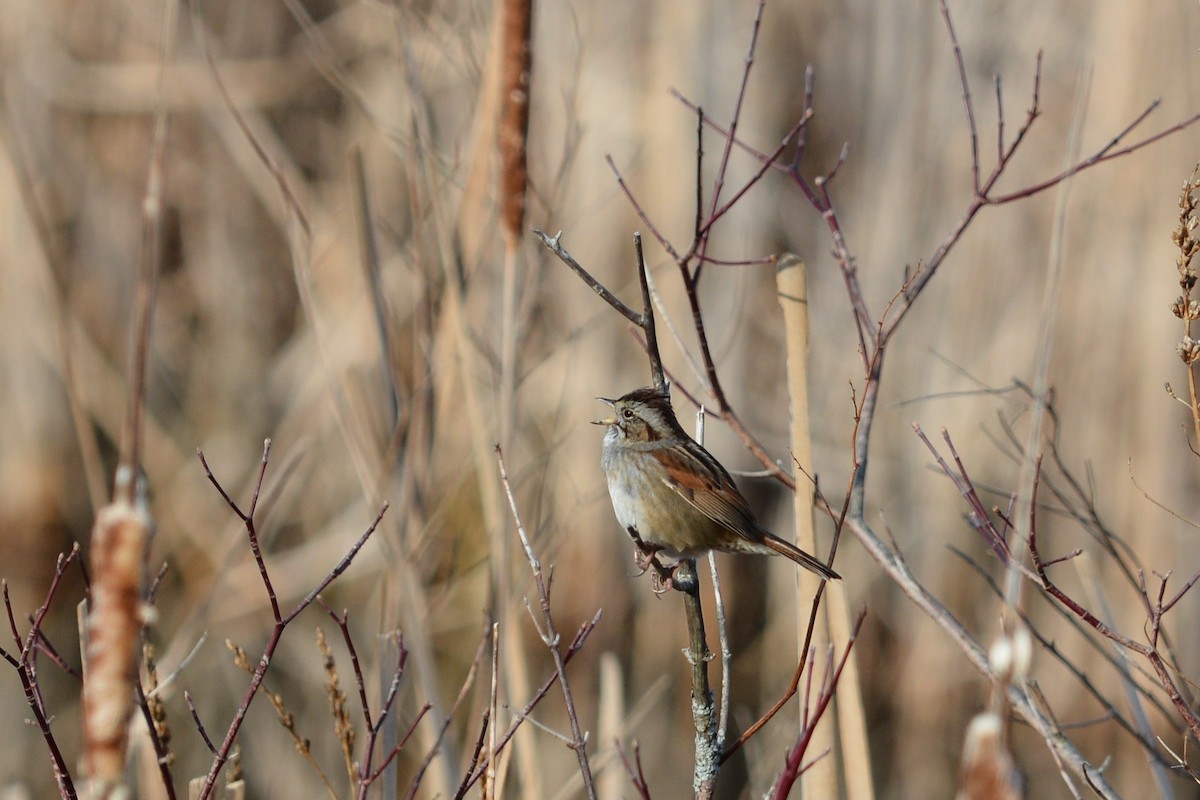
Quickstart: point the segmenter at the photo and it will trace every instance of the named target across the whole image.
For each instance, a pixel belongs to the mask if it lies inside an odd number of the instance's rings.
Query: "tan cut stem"
[[[820,725],[815,731],[808,750],[813,756],[828,751],[831,755],[820,759],[801,776],[802,796],[806,798],[835,798],[842,795],[839,789],[839,770],[845,785],[845,796],[853,800],[872,800],[873,792],[867,735],[857,672],[857,659],[853,651],[848,656],[833,705],[837,725]],[[813,469],[807,366],[809,325],[806,268],[804,262],[792,254],[786,254],[778,261],[777,288],[784,318],[788,384],[791,412],[791,451],[798,464],[812,475]],[[851,637],[850,620],[844,582],[832,581],[825,585],[826,602],[819,611],[810,646],[811,652],[819,655],[827,652],[831,641],[846,642]],[[798,474],[794,502],[797,546],[822,558],[826,551],[817,546],[813,514],[815,490],[813,482]],[[818,590],[819,578],[805,570],[797,570],[799,608],[806,608]],[[808,620],[801,619],[800,646]]]

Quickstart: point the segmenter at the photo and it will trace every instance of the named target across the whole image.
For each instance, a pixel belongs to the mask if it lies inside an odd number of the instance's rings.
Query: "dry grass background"
[[[206,482],[193,452],[200,447],[227,487],[246,493],[266,436],[274,441],[263,527],[278,588],[293,602],[322,576],[390,498],[390,522],[329,596],[348,609],[362,651],[387,652],[377,634],[398,626],[418,654],[405,679],[403,720],[429,697],[444,709],[457,691],[480,636],[488,593],[488,542],[513,531],[487,509],[499,480],[486,454],[499,433],[500,253],[482,102],[492,9],[485,3],[308,2],[303,25],[284,3],[204,1],[201,14],[229,91],[294,188],[313,225],[309,265],[296,268],[278,190],[217,95],[186,10],[165,89],[173,124],[167,158],[168,245],[155,325],[145,462],[158,526],[152,561],[170,564],[153,633],[164,672],[178,664],[204,630],[211,636],[178,680],[220,731],[246,686],[220,641],[231,637],[255,653],[269,628],[264,596],[238,524]],[[85,538],[113,465],[157,69],[161,4],[135,0],[2,0],[0,46],[5,126],[0,153],[0,565],[19,612],[36,608],[60,551]],[[613,522],[600,471],[595,395],[613,396],[648,381],[644,359],[625,324],[529,239],[521,285],[520,377],[507,463],[541,558],[554,566],[555,619],[568,632],[603,607],[604,621],[570,670],[601,778],[630,796],[618,763],[602,764],[614,737],[638,741],[655,796],[681,796],[690,784],[691,739],[679,604],[631,576],[630,547]],[[1197,517],[1195,463],[1163,381],[1181,382],[1171,241],[1179,187],[1200,155],[1200,132],[1188,130],[1145,151],[1081,175],[1072,188],[1052,379],[1065,458],[1088,481],[1103,518],[1132,544],[1146,568],[1188,576],[1200,569],[1193,529],[1150,504],[1129,478],[1185,517]],[[529,225],[555,232],[585,265],[628,300],[637,299],[630,234],[641,227],[603,160],[608,152],[660,229],[682,242],[693,225],[695,120],[666,90],[673,85],[721,120],[733,104],[754,10],[748,3],[543,3],[535,21]],[[805,64],[816,65],[817,95],[810,174],[829,166],[845,140],[851,153],[833,189],[874,308],[882,308],[908,265],[927,257],[969,200],[969,147],[949,42],[934,3],[770,3],[741,128],[746,140],[773,148],[799,112]],[[995,444],[999,415],[1023,423],[1019,393],[999,390],[1031,375],[1055,198],[1050,194],[983,213],[894,343],[876,435],[869,498],[926,584],[985,642],[996,627],[997,603],[950,546],[990,563],[951,484],[933,472],[908,423],[949,429],[978,483],[1009,491],[1019,469]],[[988,155],[994,150],[991,75],[1002,73],[1011,127],[1027,106],[1037,50],[1044,48],[1043,117],[1008,180],[1015,186],[1061,169],[1077,84],[1091,76],[1083,150],[1093,150],[1160,96],[1152,129],[1199,110],[1200,8],[1176,2],[999,2],[953,3]],[[852,601],[870,610],[859,654],[880,798],[952,797],[964,724],[987,696],[978,675],[848,539],[837,560]],[[715,254],[732,260],[794,250],[810,263],[815,468],[835,497],[849,474],[850,382],[860,378],[850,314],[820,221],[785,182],[770,178],[720,226]],[[786,459],[787,423],[780,317],[770,268],[709,268],[702,294],[709,333],[732,405],[774,454]],[[794,665],[796,613],[790,564],[726,562],[735,652],[734,727],[746,724],[781,691]],[[267,684],[285,695],[326,770],[339,774],[311,629],[329,621],[313,610],[290,633]],[[252,797],[318,797],[317,785],[266,703],[255,704],[241,744]],[[0,671],[0,781],[52,794],[50,767],[11,670]],[[358,239],[350,153],[362,150],[395,344],[390,369],[383,366]],[[1146,796],[1146,759],[1111,724],[1074,732],[1125,797]],[[727,797],[761,794],[793,732],[779,719],[723,775]],[[527,729],[515,744],[537,762],[543,796],[574,795],[575,757],[551,735]],[[1094,719],[1099,710],[1045,657],[1033,671],[1063,724]],[[1016,751],[1035,798],[1068,796],[1041,741],[1017,728]],[[41,673],[63,747],[77,753],[77,686],[45,664]],[[179,777],[204,774],[208,760],[178,692],[168,699]],[[434,769],[425,796],[456,779],[478,725],[481,695],[450,731],[456,761]],[[518,616],[503,645],[527,653],[533,676],[548,675],[551,664],[527,619]],[[790,531],[786,498],[765,480],[741,483],[775,529]],[[599,722],[600,667],[610,652],[623,694],[615,729]],[[74,664],[74,586],[67,588],[47,629]],[[1044,548],[1092,547],[1070,522],[1043,514]],[[729,431],[710,424],[708,446],[734,468],[754,468]],[[670,259],[648,242],[649,262],[676,313],[683,310]],[[386,388],[391,373],[398,383],[404,448],[392,446]],[[447,313],[457,237],[461,243],[464,319]],[[1178,641],[1184,675],[1200,675],[1200,642],[1184,627]],[[1133,636],[1142,612],[1115,582],[1111,599]],[[663,357],[686,386],[697,387],[672,345]],[[430,738],[426,730],[401,761],[408,777]],[[538,712],[548,725],[565,728],[554,694]],[[72,423],[68,383],[88,428]],[[1030,610],[1058,630],[1041,599]],[[735,159],[733,184],[754,168]],[[1192,620],[1199,596],[1174,613]]]

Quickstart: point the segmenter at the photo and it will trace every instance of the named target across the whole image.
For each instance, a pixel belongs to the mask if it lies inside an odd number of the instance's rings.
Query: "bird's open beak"
[[[615,423],[615,415],[599,420],[593,420],[591,424],[600,425],[611,425]],[[615,406],[615,401],[611,399],[600,397],[594,398],[607,404],[608,406],[613,407]]]

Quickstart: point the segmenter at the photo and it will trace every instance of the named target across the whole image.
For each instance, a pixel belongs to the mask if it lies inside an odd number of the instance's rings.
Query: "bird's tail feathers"
[[[779,554],[784,556],[826,580],[840,580],[841,576],[818,559],[800,549],[791,543],[772,534],[764,532],[762,543]]]

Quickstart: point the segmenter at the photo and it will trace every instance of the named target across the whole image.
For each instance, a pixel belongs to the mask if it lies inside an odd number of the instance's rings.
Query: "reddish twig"
[[[952,469],[926,435],[919,424],[913,423],[911,427],[933,456],[942,472],[951,480],[970,509],[969,523],[982,537],[1003,565],[1007,567],[1012,564],[1012,553],[1004,535],[994,527],[990,516],[957,453],[948,432],[943,429],[943,437],[955,461],[957,469]]]
[[[765,0],[760,0],[757,4],[749,42],[730,120],[730,135],[725,141],[715,177],[707,221],[700,228],[684,261],[680,263],[689,284],[699,283],[702,272],[713,226],[719,218],[727,212],[729,207],[765,174],[765,170],[751,180],[750,184],[737,194],[733,202],[722,208],[718,208],[725,181],[747,91],[765,7]],[[696,265],[689,276],[684,262],[690,262],[693,255],[699,256]]]
[[[408,653],[399,634],[395,634],[397,657],[387,692],[381,704],[378,717],[373,716],[366,693],[365,678],[349,626],[347,610],[338,615],[318,596],[317,600],[338,627],[351,658],[352,667],[367,735],[367,740],[362,761],[356,765],[357,797],[361,800],[365,800],[370,787],[384,772],[407,743],[421,721],[433,705],[427,702],[418,711],[407,730],[380,760],[375,767],[376,749],[385,724],[394,709],[401,681],[404,674]]]
[[[360,785],[359,796],[360,800],[365,800],[367,794],[366,789],[380,777],[407,743],[426,714],[432,707],[432,703],[426,702],[418,711],[409,727],[396,743],[374,771],[364,775]]]
[[[77,794],[69,768],[51,726],[51,716],[47,711],[38,681],[36,660],[39,650],[36,644],[40,637],[40,628],[60,585],[66,569],[77,560],[79,553],[78,545],[74,545],[68,553],[58,555],[55,571],[43,602],[34,615],[29,632],[23,638],[19,633],[6,579],[0,580],[0,587],[11,634],[16,646],[12,653],[0,646],[0,657],[10,665],[17,674],[28,706],[50,754],[52,768],[61,797],[75,800]]]
[[[807,690],[801,731],[785,757],[785,766],[777,778],[769,796],[781,800],[788,796],[795,782],[813,761],[804,764],[803,760],[815,729],[829,707],[852,649],[866,617],[865,609],[858,613],[850,638],[847,642],[836,667],[831,669],[832,665],[827,665],[815,706],[809,714],[808,694]],[[815,671],[811,666],[809,672],[810,682]]]
[[[1183,696],[1156,646],[1159,628],[1161,624],[1161,613],[1150,610],[1151,629],[1148,635],[1151,644],[1144,644],[1114,630],[1063,591],[1050,580],[1037,548],[1037,539],[1035,532],[1031,532],[1029,547],[1035,570],[1042,584],[1043,589],[1101,635],[1146,659],[1182,721],[1194,737],[1200,739],[1200,719]],[[1148,599],[1143,592],[1143,602],[1148,603]],[[1195,584],[1195,578],[1189,585]]]
[[[486,708],[483,713],[479,733],[476,738],[470,761],[467,770],[455,796],[459,800],[464,797],[472,784],[476,779],[476,771],[479,766],[484,746],[490,726],[491,708]]]
[[[345,571],[381,522],[388,508],[386,501],[381,507],[372,523],[321,581],[286,614],[281,611],[260,544],[254,515],[261,490],[269,457],[270,439],[264,442],[263,453],[248,511],[243,511],[214,476],[202,452],[197,453],[209,480],[233,512],[243,522],[265,591],[270,601],[274,623],[267,643],[251,676],[250,682],[220,745],[216,748],[213,760],[202,787],[196,796],[198,800],[206,800],[212,796],[217,778],[230,757],[238,735],[254,698],[258,692],[287,626],[303,611],[339,576]]]
[[[175,800],[176,796],[174,786],[173,777],[170,768],[172,760],[172,755],[169,750],[167,744],[159,734],[159,727],[156,723],[148,698],[140,680],[134,683],[135,693],[135,703],[141,711],[155,755],[155,760],[159,770],[160,779],[168,800]]]
[[[640,757],[640,748],[637,742],[633,741],[633,764],[619,741],[615,741],[615,745],[624,767],[634,789],[642,800],[652,800]]]

